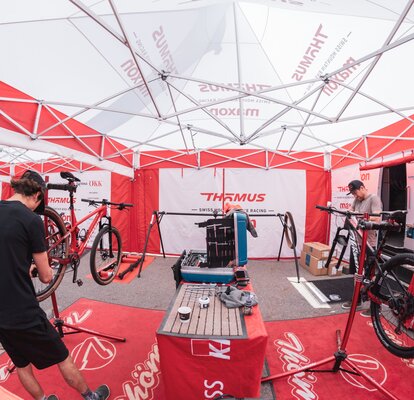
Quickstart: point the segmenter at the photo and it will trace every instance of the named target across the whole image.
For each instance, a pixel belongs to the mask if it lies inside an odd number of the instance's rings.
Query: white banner
[[[76,218],[79,220],[95,209],[89,206],[87,202],[82,202],[81,199],[101,200],[104,199],[111,200],[111,173],[108,171],[88,171],[90,172],[76,173],[73,174],[81,181],[74,196],[75,203],[74,204]],[[65,191],[48,190],[48,205],[56,210],[63,218],[65,222],[70,222],[69,197],[69,193]],[[67,180],[62,179],[59,173],[47,174],[48,182],[53,183],[67,183]],[[81,234],[86,232],[81,230],[88,228],[93,217],[80,224]],[[90,247],[98,229],[96,229],[87,245]]]
[[[274,216],[262,217],[254,217],[258,214],[276,214],[290,211],[294,217],[298,238],[298,250],[302,246],[304,235],[306,211],[306,172],[297,170],[277,170],[267,171],[256,169],[226,169],[224,179],[222,170],[207,169],[200,171],[196,170],[162,169],[159,176],[160,194],[160,211],[187,213],[210,213],[215,209],[221,210],[223,201],[238,204],[247,211],[256,227],[258,238],[253,238],[248,232],[248,256],[260,258],[277,257],[283,228],[279,218]],[[180,254],[184,249],[198,249],[205,250],[205,229],[197,227],[194,223],[203,221],[212,217],[202,216],[167,216],[162,220],[161,231],[166,253]],[[281,253],[281,257],[293,257],[293,251],[287,247],[285,242]]]

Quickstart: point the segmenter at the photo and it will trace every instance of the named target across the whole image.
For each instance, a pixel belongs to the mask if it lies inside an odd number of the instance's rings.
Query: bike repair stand
[[[51,297],[53,308],[53,323],[59,333],[60,337],[64,337],[65,334],[86,333],[97,336],[118,341],[122,342],[126,342],[126,338],[102,333],[95,331],[83,328],[67,323],[62,319],[60,317],[55,292],[51,293]],[[70,332],[64,332],[63,327],[70,329]]]
[[[336,330],[336,336],[338,347],[337,351],[331,356],[316,362],[312,363],[305,367],[275,375],[264,378],[260,381],[265,382],[297,374],[303,371],[310,372],[330,372],[337,373],[338,371],[342,371],[361,376],[371,383],[374,387],[391,399],[396,400],[400,400],[387,390],[380,384],[362,370],[354,363],[347,358],[346,346],[350,335],[356,311],[363,275],[363,269],[365,258],[367,238],[367,230],[363,230],[362,242],[358,272],[355,276],[355,282],[351,308],[349,314],[343,338],[341,339],[341,334],[340,330]],[[313,368],[324,365],[334,360],[334,364],[332,368],[326,370]],[[348,370],[341,367],[342,362],[352,369]],[[368,218],[367,214],[364,218]]]
[[[132,271],[139,266],[139,270],[137,276],[139,278],[142,270],[143,264],[145,260],[146,252],[149,239],[152,228],[156,223],[157,225],[163,256],[165,259],[165,254],[160,228],[160,223],[165,213],[156,211],[153,211],[150,222],[148,228],[142,255],[138,260],[130,264],[128,268],[116,276],[122,280],[126,274]]]
[[[286,233],[288,229],[288,225],[285,220],[285,214],[281,214],[279,213],[275,216],[279,217],[280,220],[282,224],[283,228],[281,239],[277,261],[281,260],[280,259],[281,252],[284,239]],[[292,246],[288,246],[293,250],[296,269],[297,279],[297,283],[300,283],[299,265],[298,264],[296,249],[296,243],[292,243]]]

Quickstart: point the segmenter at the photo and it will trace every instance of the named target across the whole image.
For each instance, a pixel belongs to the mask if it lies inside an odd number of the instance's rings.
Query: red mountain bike
[[[122,243],[121,236],[117,228],[112,225],[111,217],[108,212],[108,208],[115,208],[121,210],[134,206],[132,204],[111,202],[105,199],[98,201],[86,199],[80,199],[97,208],[81,219],[77,220],[74,208],[74,194],[77,190],[79,179],[69,172],[61,172],[60,176],[69,182],[65,184],[58,184],[48,183],[47,190],[61,190],[69,192],[69,207],[70,211],[69,222],[65,223],[62,218],[53,208],[46,206],[42,217],[44,221],[48,248],[49,263],[53,271],[53,277],[50,283],[44,284],[34,276],[33,281],[38,301],[42,301],[48,297],[57,289],[63,278],[68,266],[73,269],[73,282],[82,285],[82,281],[76,277],[81,258],[87,248],[87,244],[97,226],[100,227],[91,247],[90,260],[90,270],[93,278],[99,285],[106,285],[112,282],[118,271],[121,262],[122,250]],[[93,216],[93,218],[87,229],[80,229],[79,226]]]
[[[344,245],[350,244],[350,250],[353,254],[356,265],[355,283],[354,294],[350,314],[355,313],[358,295],[361,296],[362,301],[371,300],[371,316],[374,329],[377,336],[386,349],[396,356],[404,358],[414,358],[414,277],[410,279],[411,283],[403,281],[397,274],[398,268],[403,267],[414,271],[414,254],[410,253],[396,255],[387,259],[381,252],[384,245],[389,231],[397,231],[401,230],[401,224],[397,222],[406,211],[390,211],[380,213],[386,220],[379,223],[369,221],[369,215],[338,210],[332,207],[315,206],[318,208],[332,214],[345,217],[344,228],[349,234],[343,238]],[[367,241],[367,230],[375,230],[384,232],[376,250]],[[342,340],[347,343],[348,336]]]

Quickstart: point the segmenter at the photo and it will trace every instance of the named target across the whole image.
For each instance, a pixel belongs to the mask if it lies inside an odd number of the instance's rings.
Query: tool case
[[[179,261],[180,265],[176,265],[172,268],[180,268],[181,276],[185,281],[193,282],[218,283],[228,283],[234,280],[234,268],[243,266],[247,264],[247,216],[243,213],[236,212],[229,218],[214,218],[198,224],[200,227],[206,227],[206,251],[200,250],[194,250],[184,251]]]

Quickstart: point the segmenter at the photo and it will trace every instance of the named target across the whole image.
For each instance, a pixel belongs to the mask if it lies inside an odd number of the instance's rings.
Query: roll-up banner
[[[254,169],[210,169],[200,170],[160,169],[160,211],[194,214],[199,213],[212,213],[216,208],[221,212],[224,201],[240,205],[248,214],[258,233],[258,238],[253,238],[248,232],[248,257],[273,258],[278,255],[283,227],[279,218],[274,215],[288,211],[292,213],[296,227],[298,238],[298,249],[302,246],[304,235],[306,204],[306,172],[299,170],[273,170],[269,171]],[[205,228],[199,228],[195,223],[204,221],[213,217],[205,216],[166,215],[162,220],[161,229],[165,252],[179,255],[184,249],[206,249]],[[280,257],[293,257],[293,251],[284,243]]]

